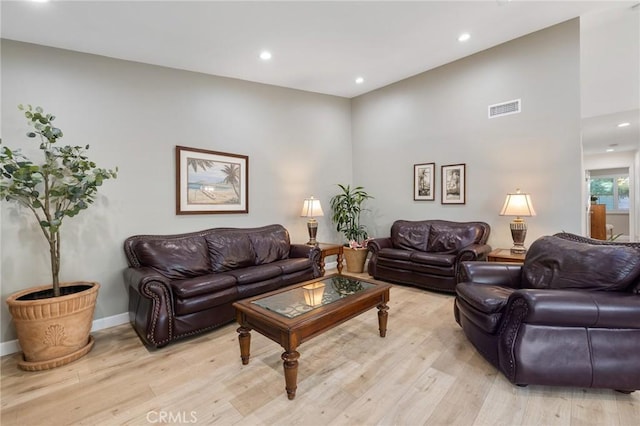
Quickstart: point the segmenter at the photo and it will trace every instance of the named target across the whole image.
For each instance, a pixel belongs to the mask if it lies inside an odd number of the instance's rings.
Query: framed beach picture
[[[248,156],[191,148],[176,145],[176,214],[211,214],[234,213],[248,213]]]
[[[435,200],[435,163],[426,163],[422,164],[414,164],[414,201],[431,201]]]
[[[466,181],[465,164],[454,164],[452,165],[445,165],[441,166],[441,190],[442,204],[465,204],[466,200]]]

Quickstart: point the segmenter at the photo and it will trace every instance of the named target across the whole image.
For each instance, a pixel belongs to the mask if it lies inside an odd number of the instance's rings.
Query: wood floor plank
[[[241,364],[235,323],[229,324],[211,332],[180,341],[158,350],[146,348],[128,323],[95,333],[96,344],[92,352],[78,361],[55,370],[34,373],[17,370],[18,353],[0,359],[1,424],[5,426],[20,425],[133,425],[150,424],[291,425],[317,426],[324,425],[548,425],[556,426],[609,425],[636,426],[640,417],[640,391],[627,395],[608,390],[530,386],[522,389],[511,384],[477,353],[453,319],[453,296],[404,286],[394,286],[391,290],[388,330],[385,338],[379,338],[376,309],[371,310],[301,345],[296,399],[291,401],[286,398],[280,345],[252,331],[251,360],[247,366]]]

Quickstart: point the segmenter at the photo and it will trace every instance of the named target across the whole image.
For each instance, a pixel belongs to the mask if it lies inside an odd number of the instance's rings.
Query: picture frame
[[[413,191],[414,195],[413,197],[414,201],[435,201],[435,163],[423,163],[421,164],[414,164],[414,180]]]
[[[441,204],[466,204],[466,164],[441,165]]]
[[[248,170],[249,160],[248,156],[180,146],[176,146],[176,215],[195,214],[248,213]]]

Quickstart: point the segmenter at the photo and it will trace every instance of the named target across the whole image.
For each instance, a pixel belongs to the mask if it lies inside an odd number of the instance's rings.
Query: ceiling
[[[607,10],[627,11],[638,1],[557,1],[488,0],[484,1],[284,1],[56,1],[41,3],[26,1],[1,1],[1,34],[3,38],[151,64],[349,98],[354,97],[524,35],[578,16],[592,16]],[[264,61],[259,58],[260,51],[271,50],[272,60]],[[471,39],[461,44],[456,38],[463,32],[469,32]],[[365,78],[362,84],[355,84],[356,77]]]

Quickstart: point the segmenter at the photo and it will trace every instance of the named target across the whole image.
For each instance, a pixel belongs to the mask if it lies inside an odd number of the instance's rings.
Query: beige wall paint
[[[529,227],[526,245],[542,235],[563,231],[580,233],[582,220],[581,208],[579,30],[577,19],[526,36],[356,98],[352,103],[353,134],[354,182],[368,188],[375,197],[367,222],[376,236],[388,235],[390,226],[395,219],[446,219],[460,221],[484,220],[493,227],[489,243],[495,247],[511,247],[512,241],[508,225],[512,218],[498,216],[507,193],[519,188],[531,195],[538,216],[525,219]],[[465,205],[441,205],[440,166],[465,162],[467,177],[467,201]],[[413,164],[436,162],[436,201],[412,201]],[[491,119],[487,118],[487,106],[512,99],[522,99],[522,113]]]
[[[16,107],[20,102],[40,105],[57,116],[56,124],[66,133],[61,142],[72,144],[90,144],[89,156],[101,167],[119,167],[119,178],[103,185],[95,206],[77,217],[65,219],[63,227],[61,280],[93,280],[102,283],[95,318],[107,317],[127,312],[128,296],[122,280],[122,272],[126,265],[122,244],[126,237],[136,234],[171,234],[221,226],[246,227],[280,223],[287,227],[294,242],[307,242],[306,219],[299,217],[303,199],[314,194],[328,210],[328,200],[335,191],[335,183],[351,181],[351,142],[350,101],[346,99],[176,70],[4,40],[2,44],[2,139],[6,145],[32,152],[33,140],[26,138],[26,120]],[[175,145],[249,155],[249,214],[175,216]],[[26,211],[8,203],[1,202],[2,299],[23,287],[50,283],[47,245],[36,224]],[[3,302],[1,341],[13,340],[16,336]],[[319,240],[337,240],[328,215],[320,219]]]

